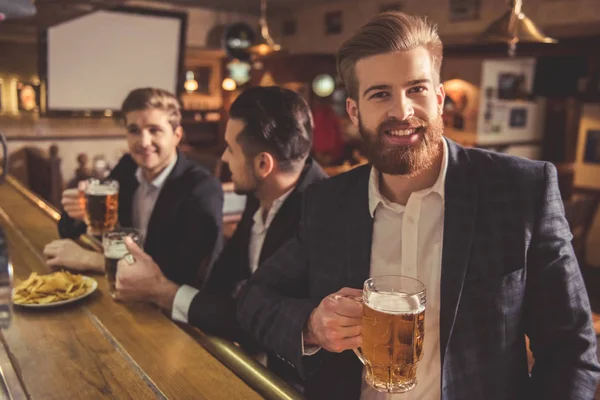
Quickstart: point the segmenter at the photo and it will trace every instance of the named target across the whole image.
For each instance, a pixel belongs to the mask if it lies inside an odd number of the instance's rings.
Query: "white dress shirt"
[[[400,394],[390,394],[376,391],[367,384],[363,376],[360,400],[439,400],[441,396],[441,371],[439,325],[440,309],[440,287],[443,237],[445,185],[448,162],[448,144],[443,139],[443,158],[438,178],[432,187],[411,194],[405,206],[391,202],[382,196],[379,188],[380,174],[373,166],[370,176],[368,190],[370,215],[374,218],[371,254],[370,277],[385,275],[402,275],[418,279],[426,286],[425,334],[423,356],[417,368],[417,386],[409,392]],[[305,346],[302,334],[302,352],[305,357],[316,354],[322,348],[318,346]]]
[[[255,213],[253,217],[253,224],[250,235],[249,248],[249,263],[251,275],[255,272],[259,265],[260,256],[265,239],[269,228],[273,220],[283,204],[294,188],[292,188],[274,201],[267,214],[266,218],[263,218],[264,210],[261,206]],[[188,285],[182,285],[178,290],[174,299],[172,310],[172,319],[181,322],[188,323],[189,317],[189,308],[194,298],[199,290]],[[235,296],[243,284],[242,281],[231,295]]]
[[[176,155],[167,166],[154,180],[148,182],[143,175],[143,171],[138,167],[135,174],[139,184],[134,195],[133,202],[133,212],[132,219],[133,227],[137,229],[141,232],[143,241],[145,242],[148,224],[157,200],[167,178],[173,169],[178,159]]]
[[[249,262],[251,273],[254,273],[258,267],[262,248],[269,228],[273,220],[286,199],[292,193],[293,188],[274,201],[266,217],[263,220],[264,211],[261,206],[255,213],[253,217],[254,224],[253,224],[250,237],[249,248]]]
[[[423,356],[417,367],[417,386],[411,391],[401,394],[389,394],[376,391],[366,384],[363,377],[361,400],[439,400],[441,396],[441,374],[439,324],[440,310],[440,290],[444,213],[445,181],[448,163],[447,144],[443,139],[443,160],[438,178],[432,187],[411,194],[405,207],[391,202],[382,196],[379,189],[380,173],[373,167],[369,182],[369,206],[371,215],[374,219],[371,255],[370,276],[391,275],[402,275],[418,279],[426,286],[425,334]]]

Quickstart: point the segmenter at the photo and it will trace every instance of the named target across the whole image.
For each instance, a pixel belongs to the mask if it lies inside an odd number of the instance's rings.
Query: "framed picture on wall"
[[[509,126],[512,128],[524,128],[527,124],[527,109],[520,107],[516,107],[511,109],[510,113],[509,122]]]
[[[512,100],[516,99],[520,96],[525,93],[525,79],[526,79],[524,74],[506,73],[500,73],[498,76],[498,98],[504,100]]]
[[[39,112],[40,96],[40,86],[33,83],[27,82],[17,82],[17,88],[18,110],[21,112]]]
[[[327,12],[324,17],[325,31],[325,35],[333,35],[342,33],[343,25],[343,15],[342,11],[334,11],[330,12]]]
[[[586,137],[584,152],[584,163],[600,164],[600,129],[591,129],[587,130]]]
[[[480,0],[449,0],[449,20],[453,22],[468,21],[475,20],[479,19],[480,13]]]

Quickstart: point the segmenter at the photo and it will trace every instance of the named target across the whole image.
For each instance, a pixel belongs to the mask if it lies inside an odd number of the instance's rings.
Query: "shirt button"
[[[415,221],[413,217],[412,216],[408,216],[407,218],[407,222],[410,224],[414,224]]]

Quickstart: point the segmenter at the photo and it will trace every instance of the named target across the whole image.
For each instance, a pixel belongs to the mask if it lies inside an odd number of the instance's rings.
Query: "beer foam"
[[[112,186],[104,185],[105,186],[99,185],[101,186],[94,186],[90,187],[86,190],[86,194],[88,195],[101,196],[105,196],[114,195],[118,193],[118,189]]]
[[[394,314],[419,313],[425,310],[425,304],[421,304],[418,296],[414,295],[407,295],[395,292],[381,292],[377,293],[370,293],[367,304],[372,309],[390,314]]]
[[[110,246],[105,247],[104,254],[105,258],[119,259],[124,257],[128,252],[127,248],[124,243],[116,243],[112,242]]]

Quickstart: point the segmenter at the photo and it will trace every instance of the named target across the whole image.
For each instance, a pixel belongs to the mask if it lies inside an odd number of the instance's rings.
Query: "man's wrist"
[[[170,312],[172,309],[174,300],[178,290],[179,290],[180,286],[163,276],[156,284],[153,299],[154,303],[163,309]]]
[[[315,311],[316,313],[316,309],[315,308],[311,313],[307,321],[303,330],[303,336],[304,344],[307,345],[318,345],[316,338],[312,332],[312,321]]]
[[[98,272],[104,272],[105,268],[104,257],[103,253],[101,253],[94,251],[84,250],[86,253],[85,261],[84,262],[86,270]]]

